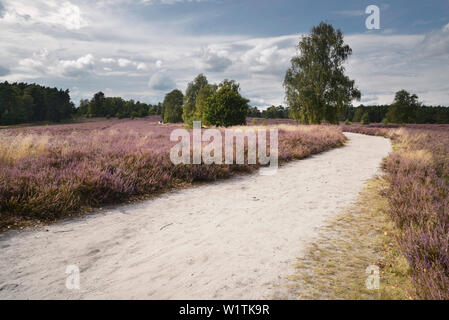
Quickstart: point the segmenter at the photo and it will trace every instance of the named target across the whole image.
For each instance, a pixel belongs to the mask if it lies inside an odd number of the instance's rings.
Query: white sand
[[[302,255],[306,243],[311,241],[326,218],[342,210],[356,199],[365,181],[377,173],[380,162],[391,150],[390,142],[383,138],[352,134],[346,134],[351,139],[346,146],[304,160],[293,162],[283,167],[273,177],[254,174],[167,194],[158,198],[137,204],[122,207],[99,214],[34,230],[7,233],[0,236],[0,299],[35,298],[58,299],[124,298],[141,299],[258,299],[272,296],[285,275],[292,274],[295,260]],[[78,265],[81,271],[81,290],[68,290],[65,286],[67,265]]]

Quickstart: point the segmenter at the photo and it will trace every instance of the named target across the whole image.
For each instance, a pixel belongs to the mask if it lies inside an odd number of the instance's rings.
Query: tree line
[[[152,115],[162,115],[162,104],[152,105],[132,100],[125,100],[120,97],[106,97],[102,91],[96,93],[90,101],[86,99],[80,101],[80,105],[77,111],[77,116],[94,117],[116,117],[121,119],[126,118],[144,117]]]
[[[0,84],[0,125],[9,125],[22,123],[43,121],[58,122],[71,118],[75,111],[75,107],[70,98],[69,90],[63,90],[55,88],[46,87],[35,84],[17,83],[12,83],[4,82]]]
[[[258,118],[275,119],[285,119],[290,118],[290,109],[289,107],[285,107],[281,105],[277,106],[272,105],[265,110],[260,111],[257,107],[251,107],[249,108],[248,117]]]
[[[361,122],[365,124],[372,123],[391,123],[400,124],[404,123],[427,124],[440,124],[449,123],[449,108],[442,106],[426,106],[421,104],[418,100],[418,95],[409,93],[405,90],[400,90],[395,95],[394,102],[390,105],[368,106],[361,105],[357,107],[348,107],[345,112],[341,114],[340,121]]]

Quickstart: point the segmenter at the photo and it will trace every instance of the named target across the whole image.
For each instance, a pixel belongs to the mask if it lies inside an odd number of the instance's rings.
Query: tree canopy
[[[183,105],[183,112],[182,116],[183,120],[188,126],[192,126],[193,121],[200,119],[195,119],[196,113],[197,97],[201,89],[209,85],[207,79],[203,74],[199,74],[193,81],[188,84],[184,98]]]
[[[9,125],[30,122],[45,121],[58,122],[71,118],[75,112],[75,107],[70,98],[69,91],[60,89],[41,86],[36,84],[14,83],[4,82],[0,84],[0,124],[5,125]]]
[[[337,123],[339,113],[355,99],[360,99],[361,93],[355,86],[354,80],[350,80],[345,74],[344,63],[352,53],[352,49],[344,43],[342,31],[334,29],[332,25],[321,22],[318,26],[313,27],[310,34],[302,37],[297,46],[299,53],[291,59],[291,67],[287,70],[284,81],[287,103],[291,110],[291,114],[294,119],[303,123],[318,124],[325,120],[330,123]]]
[[[204,125],[210,125],[210,124],[205,117],[204,111],[206,107],[208,99],[213,96],[216,92],[218,88],[218,86],[214,84],[208,84],[208,85],[202,88],[201,89],[197,95],[195,113],[195,118],[196,120],[200,120]]]
[[[245,125],[249,107],[248,105],[249,101],[240,95],[240,85],[233,80],[225,80],[218,85],[218,90],[211,96],[207,99],[203,109],[204,118],[207,123],[212,125],[228,127],[234,125]]]
[[[180,90],[176,89],[165,95],[163,103],[163,118],[164,122],[169,123],[173,123],[182,122],[183,108],[182,110],[183,102],[183,98],[184,98],[183,94]]]
[[[102,91],[96,93],[90,101],[86,99],[81,100],[79,107],[77,112],[79,116],[94,117],[113,117],[124,118],[145,117],[151,115],[162,115],[162,106],[160,103],[157,105],[151,105],[132,100],[133,99],[127,101],[120,97],[106,97]]]
[[[395,94],[395,98],[388,111],[386,115],[386,121],[392,123],[414,123],[417,121],[417,117],[420,104],[418,101],[418,96],[415,94],[411,94],[405,90],[400,90]]]

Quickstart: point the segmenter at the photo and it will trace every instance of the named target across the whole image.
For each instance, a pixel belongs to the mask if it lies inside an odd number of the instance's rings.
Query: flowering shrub
[[[169,158],[170,149],[176,142],[170,142],[170,135],[173,130],[183,126],[178,124],[159,125],[157,116],[139,120],[112,120],[73,124],[9,129],[0,131],[0,229],[25,220],[37,220],[50,221],[94,207],[123,202],[137,198],[151,196],[178,186],[199,181],[210,181],[229,177],[238,172],[251,172],[257,169],[259,165],[173,165]],[[281,162],[305,157],[343,144],[346,140],[339,127],[309,126],[279,126],[279,157]]]

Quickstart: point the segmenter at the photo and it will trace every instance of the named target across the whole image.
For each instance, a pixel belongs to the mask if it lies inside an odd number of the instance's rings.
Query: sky
[[[410,1],[318,0],[107,0],[98,1],[76,0],[0,0],[0,81],[36,83],[47,86],[69,89],[73,101],[78,105],[79,99],[90,98],[98,91],[102,91],[108,96],[119,96],[148,103],[157,103],[163,100],[165,94],[175,88],[185,91],[188,82],[200,73],[204,73],[212,84],[227,78],[236,80],[241,84],[242,94],[251,100],[250,104],[263,108],[272,105],[285,104],[282,82],[301,36],[308,33],[314,25],[324,21],[343,31],[346,43],[353,49],[353,54],[345,65],[347,73],[362,93],[362,100],[353,104],[390,104],[396,91],[404,89],[417,94],[422,102],[429,105],[449,105],[449,0]],[[367,30],[365,22],[369,15],[364,12],[369,5],[376,5],[380,10],[380,30]]]

